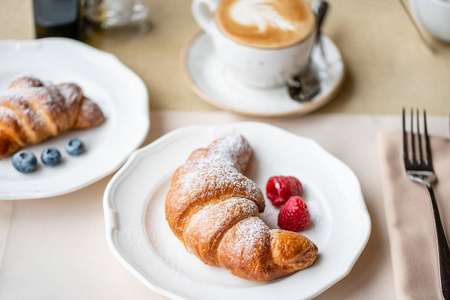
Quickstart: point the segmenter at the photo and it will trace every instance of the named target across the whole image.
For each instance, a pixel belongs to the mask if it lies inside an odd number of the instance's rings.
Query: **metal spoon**
[[[312,50],[311,52],[306,65],[301,73],[298,75],[288,79],[287,81],[289,94],[292,99],[301,102],[307,102],[311,100],[321,91],[320,82],[318,78],[317,71],[312,61]],[[328,7],[328,3],[325,1],[318,1],[317,5],[313,9],[316,15],[316,35],[313,47],[320,46],[323,55],[323,50],[321,42],[321,27],[327,11]]]

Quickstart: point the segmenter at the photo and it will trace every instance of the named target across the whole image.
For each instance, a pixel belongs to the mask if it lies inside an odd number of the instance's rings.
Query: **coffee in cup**
[[[303,0],[193,0],[192,11],[194,18],[199,25],[210,38],[217,58],[223,67],[225,78],[251,87],[262,88],[268,88],[284,84],[291,77],[300,73],[308,60],[314,43],[316,20],[315,16],[308,4]]]
[[[254,47],[266,49],[274,49],[286,47],[293,45],[303,40],[313,32],[315,21],[314,15],[308,4],[301,0],[223,0],[220,4],[215,14],[215,20],[218,27],[227,37],[239,43],[250,47]]]

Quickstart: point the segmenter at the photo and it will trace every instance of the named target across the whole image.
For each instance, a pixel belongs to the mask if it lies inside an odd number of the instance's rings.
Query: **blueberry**
[[[60,163],[61,161],[61,155],[59,151],[57,149],[53,148],[48,148],[44,150],[41,155],[41,159],[44,165],[50,166],[54,166]]]
[[[77,156],[81,154],[85,151],[85,148],[83,143],[80,139],[76,138],[72,138],[66,143],[65,148],[68,154],[75,156]]]
[[[26,150],[22,150],[14,155],[12,159],[12,163],[15,169],[23,173],[30,173],[36,170],[37,166],[37,160],[34,154]]]

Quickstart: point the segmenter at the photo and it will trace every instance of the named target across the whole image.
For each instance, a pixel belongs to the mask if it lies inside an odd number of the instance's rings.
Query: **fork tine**
[[[412,108],[411,109],[411,118],[410,116],[411,122],[411,131],[410,129],[411,141],[412,161],[413,165],[416,162],[415,139],[413,124],[414,126],[414,112]]]
[[[407,165],[408,161],[408,153],[407,138],[406,127],[405,108],[402,108],[402,128],[403,146],[403,157],[405,165]]]
[[[427,164],[430,166],[432,166],[432,160],[430,144],[428,132],[427,127],[426,110],[424,110],[424,128],[425,140],[425,144]]]
[[[420,119],[419,109],[416,109],[417,125],[417,137],[418,141],[419,159],[419,164],[423,163],[424,162],[423,159],[422,140],[422,137],[420,132],[419,117]]]

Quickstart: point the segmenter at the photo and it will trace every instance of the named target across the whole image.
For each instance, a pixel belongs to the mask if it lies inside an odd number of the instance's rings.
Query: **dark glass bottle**
[[[81,12],[82,6],[79,0],[33,0],[36,38],[53,37],[65,37],[79,40],[83,40],[82,21]]]

